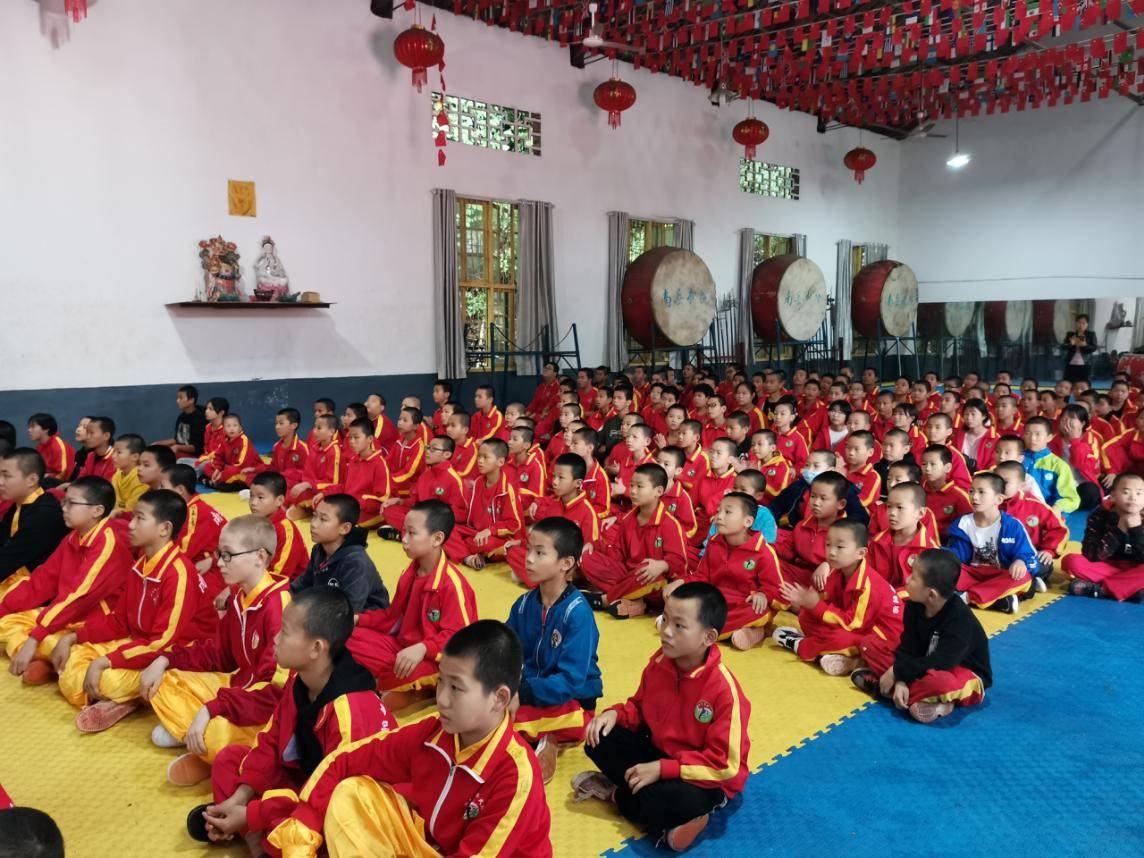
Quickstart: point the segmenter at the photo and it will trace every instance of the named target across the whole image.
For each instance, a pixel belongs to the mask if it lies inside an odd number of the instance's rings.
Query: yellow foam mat
[[[156,721],[147,710],[141,710],[102,735],[82,735],[74,729],[75,711],[64,702],[53,685],[30,689],[7,675],[0,676],[0,781],[16,803],[37,807],[51,814],[61,827],[71,856],[165,855],[244,855],[245,848],[207,849],[188,839],[183,820],[194,805],[210,800],[209,785],[187,790],[168,785],[164,769],[182,750],[162,750],[151,745],[149,735]],[[829,677],[769,642],[745,654],[724,646],[723,655],[752,703],[750,763],[755,770],[835,725],[870,702],[844,678]],[[552,814],[552,841],[556,855],[575,856],[601,853],[641,833],[597,801],[574,805],[568,783],[574,774],[591,766],[579,748],[562,752],[556,776],[546,789]],[[604,680],[603,707],[631,695],[658,640],[650,619],[616,620],[598,613],[601,636],[599,654]],[[480,617],[503,619],[522,589],[510,580],[507,565],[497,564],[479,572],[466,570],[477,594]],[[368,549],[391,593],[407,561],[399,545],[371,536]],[[977,613],[991,636],[1059,594],[1054,591],[1024,605],[1016,618],[993,612]],[[207,499],[229,517],[245,513],[245,504],[234,495],[213,494]],[[421,717],[425,710],[401,714],[403,723]],[[794,617],[782,614],[778,623],[795,625]],[[309,543],[306,523],[300,527]]]

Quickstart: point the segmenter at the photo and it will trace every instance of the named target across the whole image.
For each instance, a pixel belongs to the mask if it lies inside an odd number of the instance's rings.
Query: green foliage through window
[[[459,280],[464,312],[464,333],[470,369],[496,369],[502,361],[498,359],[494,368],[488,352],[510,350],[515,339],[515,307],[519,234],[519,206],[510,202],[457,198],[457,249]]]
[[[435,138],[442,129],[438,123],[438,116],[443,110],[449,122],[445,137],[448,141],[503,151],[541,156],[541,114],[434,91],[431,96],[432,114],[432,134]]]
[[[798,168],[740,158],[740,188],[743,192],[782,199],[799,200],[800,176]]]

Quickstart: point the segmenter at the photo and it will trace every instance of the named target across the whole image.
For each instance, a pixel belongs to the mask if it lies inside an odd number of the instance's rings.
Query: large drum
[[[716,313],[715,285],[711,273],[700,257],[689,251],[672,247],[658,247],[644,253],[631,263],[624,278],[621,296],[622,313],[625,325],[633,337],[644,347],[690,347],[700,342],[708,332]]]
[[[1061,345],[1067,334],[1075,329],[1075,317],[1079,311],[1075,300],[1062,299],[1058,300],[1036,300],[1032,302],[1033,332],[1034,340],[1039,343]]]
[[[986,302],[984,306],[984,321],[985,333],[988,340],[1018,342],[1022,340],[1029,328],[1031,317],[1031,302],[1026,300],[1000,301]]]
[[[976,306],[975,302],[940,302],[918,304],[918,332],[923,335],[933,337],[945,336],[960,337],[965,335],[972,323]]]
[[[865,265],[854,279],[852,291],[852,318],[855,332],[869,338],[876,338],[880,335],[900,337],[909,335],[917,320],[918,300],[918,285],[916,275],[906,264],[890,260]]]
[[[815,263],[806,258],[791,254],[784,254],[763,261],[754,269],[750,294],[751,311],[756,335],[764,342],[774,342],[777,336],[787,340],[798,341],[808,340],[818,332],[826,316],[828,295],[823,272]]]

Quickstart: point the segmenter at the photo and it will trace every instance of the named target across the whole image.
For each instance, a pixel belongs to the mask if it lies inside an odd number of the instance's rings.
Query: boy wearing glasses
[[[249,514],[229,521],[220,534],[217,557],[223,580],[234,589],[214,637],[177,646],[155,658],[140,676],[140,694],[152,707],[160,722],[151,733],[152,743],[163,748],[187,747],[187,752],[172,761],[167,770],[168,780],[175,785],[192,786],[210,777],[210,765],[218,751],[230,744],[251,745],[272,714],[286,677],[284,672],[279,674],[274,655],[274,640],[280,628],[283,610],[290,600],[289,581],[272,574],[268,566],[276,551],[276,529],[265,517]]]

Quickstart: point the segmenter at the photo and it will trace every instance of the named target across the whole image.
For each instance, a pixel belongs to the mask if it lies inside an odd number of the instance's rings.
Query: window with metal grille
[[[740,158],[740,188],[743,192],[782,199],[799,200],[800,174],[798,168]]]
[[[500,356],[515,342],[517,261],[519,242],[519,206],[511,202],[457,198],[457,253],[464,333],[469,370],[490,370],[499,368],[504,359]]]
[[[793,238],[789,236],[784,236],[761,233],[754,233],[753,264],[757,266],[762,262],[773,257],[793,252]]]
[[[629,261],[633,261],[645,252],[656,247],[674,245],[675,241],[675,224],[670,222],[636,219],[632,218],[629,223]]]
[[[517,108],[503,106],[464,97],[433,92],[431,96],[432,112],[432,134],[434,138],[442,130],[438,123],[439,113],[444,112],[449,122],[446,132],[446,140],[484,148],[541,156],[541,114]]]

